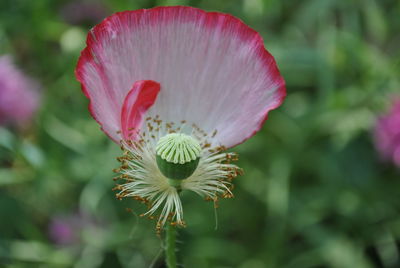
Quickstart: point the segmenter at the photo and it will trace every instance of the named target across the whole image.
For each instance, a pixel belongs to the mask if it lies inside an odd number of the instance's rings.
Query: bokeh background
[[[283,106],[271,113],[261,132],[234,150],[240,153],[239,165],[244,168],[246,174],[236,180],[235,198],[219,202],[217,231],[213,205],[191,192],[183,196],[187,228],[180,230],[179,258],[184,267],[228,267],[251,268],[275,267],[296,268],[321,267],[400,267],[400,170],[393,163],[382,161],[374,146],[373,131],[377,117],[389,109],[390,102],[400,90],[399,80],[400,40],[400,2],[385,0],[311,0],[293,1],[271,0],[155,0],[151,1],[137,0],[72,1],[60,0],[0,0],[0,55],[7,54],[12,56],[18,68],[40,84],[41,101],[38,111],[30,121],[23,124],[5,124],[0,129],[0,267],[74,267],[78,268],[105,267],[164,267],[160,240],[154,232],[154,221],[136,216],[145,208],[132,200],[117,201],[111,189],[114,185],[112,169],[119,166],[115,158],[120,154],[119,148],[104,135],[87,111],[87,103],[74,76],[74,69],[88,30],[113,12],[165,5],[190,5],[208,10],[231,13],[262,34],[267,48],[275,57],[287,84],[288,96]]]

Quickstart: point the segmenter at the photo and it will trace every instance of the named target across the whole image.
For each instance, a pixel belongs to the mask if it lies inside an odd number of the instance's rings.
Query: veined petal
[[[130,90],[125,98],[122,108],[121,115],[121,129],[124,140],[128,140],[134,138],[132,135],[136,133],[139,129],[143,121],[143,116],[147,111],[154,103],[160,90],[160,84],[154,81],[148,80],[142,80],[134,83],[132,89]]]
[[[178,122],[184,120],[199,127],[209,134],[217,130],[211,141],[211,147],[220,145],[231,147],[247,139],[260,129],[267,116],[268,112],[281,104],[286,94],[284,80],[280,75],[274,59],[265,49],[261,36],[238,19],[230,15],[214,12],[205,12],[199,9],[188,7],[159,7],[152,9],[122,12],[111,16],[92,29],[88,36],[87,45],[80,58],[76,72],[77,77],[91,102],[90,106],[92,114],[101,125],[104,131],[115,140],[119,141],[117,131],[121,129],[119,115],[126,95],[135,81],[147,79],[157,81],[162,85],[163,89],[160,93],[155,104],[148,110],[148,115],[154,117],[159,114],[162,120],[169,122]]]

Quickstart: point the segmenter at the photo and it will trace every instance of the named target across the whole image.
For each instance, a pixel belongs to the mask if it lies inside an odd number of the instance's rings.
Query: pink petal
[[[160,90],[160,84],[156,82],[149,80],[142,80],[134,83],[133,87],[128,93],[125,99],[122,107],[121,118],[121,122],[123,138],[126,140],[134,139],[135,130],[139,130],[142,124],[144,115],[147,111],[154,103]]]
[[[92,29],[88,36],[87,46],[81,55],[76,71],[77,78],[82,84],[83,90],[91,102],[90,109],[93,116],[102,126],[105,132],[115,140],[119,140],[117,132],[120,128],[120,112],[125,96],[135,81],[147,79],[157,81],[162,85],[163,89],[156,102],[148,111],[149,116],[159,115],[163,121],[178,123],[185,119],[189,124],[193,123],[208,133],[218,131],[216,136],[210,142],[214,145],[222,145],[230,147],[242,142],[256,133],[262,126],[267,117],[268,112],[281,104],[286,94],[284,81],[279,72],[274,59],[265,49],[261,36],[238,19],[232,16],[215,12],[205,12],[199,9],[188,7],[159,7],[154,9],[121,12],[111,16]]]

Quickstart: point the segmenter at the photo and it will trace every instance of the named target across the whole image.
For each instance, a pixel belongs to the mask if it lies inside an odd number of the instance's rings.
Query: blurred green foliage
[[[118,11],[152,7],[159,5],[189,5],[233,14],[261,33],[268,49],[275,57],[287,84],[288,96],[283,106],[272,112],[262,131],[236,149],[241,157],[239,164],[245,169],[245,175],[236,180],[235,199],[221,201],[218,211],[218,227],[216,231],[213,206],[190,192],[183,196],[187,228],[180,231],[179,258],[186,267],[228,267],[251,268],[274,267],[300,268],[317,267],[400,267],[400,185],[399,170],[390,164],[382,163],[374,150],[371,135],[376,116],[385,109],[392,95],[399,92],[400,2],[385,0],[305,0],[301,1],[263,0],[154,0],[60,1],[50,0],[0,0],[0,54],[13,54],[19,67],[43,84],[43,104],[32,126],[24,131],[0,128],[0,266],[13,268],[36,267],[163,267],[163,259],[157,257],[162,245],[154,230],[154,223],[126,211],[127,206],[141,212],[144,207],[131,200],[117,201],[113,192],[112,169],[118,166],[115,157],[120,154],[119,148],[104,135],[87,111],[87,100],[81,92],[73,73],[87,31],[102,19],[87,15],[88,19],[70,18],[77,12],[66,12],[66,6],[73,4],[96,5],[104,17]],[[80,238],[73,244],[57,246],[49,237],[49,226],[53,217],[75,215],[79,212],[88,215],[94,223],[76,229]]]

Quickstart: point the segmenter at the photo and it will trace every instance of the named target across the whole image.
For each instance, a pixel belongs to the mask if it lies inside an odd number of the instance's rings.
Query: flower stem
[[[166,263],[168,268],[175,268],[177,267],[176,248],[176,227],[170,224],[168,224],[166,231],[166,250],[165,248],[166,254]]]

